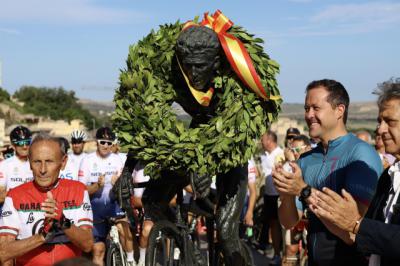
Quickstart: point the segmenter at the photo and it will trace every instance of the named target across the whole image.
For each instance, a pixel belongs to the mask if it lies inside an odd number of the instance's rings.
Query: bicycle
[[[183,204],[181,198],[182,193],[178,193],[177,198],[176,216],[177,220],[176,224],[166,220],[156,222],[151,231],[149,238],[149,245],[146,254],[146,266],[154,266],[160,264],[164,266],[175,266],[179,265],[190,266],[201,266],[205,265],[220,266],[225,265],[221,245],[215,241],[215,218],[213,213],[214,205],[209,199],[202,199],[203,206],[199,207],[193,200],[190,205]],[[205,255],[201,253],[200,242],[196,229],[197,218],[203,215],[206,219],[207,231],[208,248]],[[244,250],[245,258],[249,265],[253,265],[253,260],[250,248],[241,240],[241,248]],[[193,213],[193,220],[189,223],[185,222],[188,212]]]
[[[120,242],[118,229],[116,225],[116,220],[118,219],[113,217],[113,218],[108,219],[109,223],[111,224],[111,228],[106,243],[106,251],[107,249],[106,258],[106,265],[109,266],[127,266],[128,264],[125,251],[124,251]]]
[[[182,194],[181,192],[177,194],[177,199],[176,214],[177,222],[173,223],[167,220],[162,220],[155,223],[150,233],[149,239],[149,243],[146,254],[146,266],[153,266],[157,265],[170,266],[180,265],[191,266],[200,266],[207,265],[207,258],[200,253],[200,241],[196,240],[195,231],[198,216],[209,216],[210,214],[182,203]],[[192,221],[188,224],[186,221],[187,213],[190,212],[194,214]]]

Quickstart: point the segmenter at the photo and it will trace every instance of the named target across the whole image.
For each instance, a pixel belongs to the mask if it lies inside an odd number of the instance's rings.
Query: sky
[[[140,0],[0,0],[0,60],[2,68],[1,86],[12,93],[24,85],[55,87],[76,91],[76,97],[100,101],[111,101],[118,83],[120,70],[125,69],[129,46],[135,43],[161,24],[187,21],[208,11],[212,13],[219,8],[231,21],[266,41],[263,49],[282,66],[277,82],[284,100],[289,103],[304,103],[305,87],[313,80],[328,78],[338,80],[347,88],[352,102],[372,101],[376,99],[372,92],[378,84],[393,77],[400,77],[400,1],[322,0],[262,0],[258,1],[220,0],[157,0],[150,1]]]

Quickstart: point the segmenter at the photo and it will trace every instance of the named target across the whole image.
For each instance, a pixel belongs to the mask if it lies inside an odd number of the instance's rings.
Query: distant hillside
[[[374,130],[376,126],[376,120],[378,113],[378,108],[375,102],[358,102],[350,104],[348,120],[348,128],[353,130],[360,129],[365,129]],[[298,120],[300,122],[304,122],[304,104],[283,104],[282,108],[282,112],[279,117],[286,117],[292,119]]]
[[[358,129],[363,128],[373,130],[376,126],[376,119],[378,114],[378,110],[377,106],[375,102],[357,102],[351,104],[349,109],[348,126],[351,129]],[[112,113],[115,107],[113,102],[98,102],[86,99],[82,99],[78,101],[88,110],[95,115],[103,115]],[[300,123],[304,123],[304,104],[286,103],[282,105],[282,112],[279,117],[286,117],[292,119],[298,120]],[[177,114],[182,118],[187,120],[187,114],[181,109],[179,105],[174,104],[173,107]]]

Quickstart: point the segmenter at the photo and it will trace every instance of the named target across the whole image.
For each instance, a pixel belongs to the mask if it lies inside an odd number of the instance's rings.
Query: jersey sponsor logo
[[[7,217],[12,215],[12,212],[10,211],[5,211],[1,212],[0,218],[1,217],[2,218]]]
[[[61,174],[60,177],[60,178],[73,180],[73,174],[71,173],[63,173],[65,174]]]
[[[94,172],[90,174],[92,177],[98,177],[104,174],[104,175],[108,176],[106,175],[115,175],[119,172],[117,171],[107,171],[103,173],[98,172]]]
[[[34,235],[38,234],[40,229],[42,226],[44,222],[44,218],[42,218],[37,221],[36,222],[32,227],[32,235]]]
[[[13,179],[13,177],[9,179],[13,182],[21,182],[22,183],[23,182],[23,178],[15,177]]]
[[[83,210],[86,211],[90,211],[92,208],[90,204],[88,203],[84,203],[83,206]]]
[[[35,221],[34,217],[33,212],[30,212],[30,213],[27,220],[26,224],[29,224],[34,222]]]
[[[21,203],[19,209],[25,211],[35,210],[36,211],[41,209],[41,203],[36,203],[30,202],[32,203]]]
[[[64,208],[70,208],[77,207],[78,205],[75,200],[71,200],[69,201],[64,201],[62,202],[64,206]]]

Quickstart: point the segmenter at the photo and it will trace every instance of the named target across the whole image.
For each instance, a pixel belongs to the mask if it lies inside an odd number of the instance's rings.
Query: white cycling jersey
[[[137,163],[132,174],[134,184],[135,183],[137,183],[146,182],[150,180],[150,177],[146,175],[144,175],[144,167],[141,163]],[[136,197],[141,198],[145,189],[146,188],[135,188],[134,191],[134,197]]]
[[[73,153],[69,153],[67,163],[64,170],[60,171],[60,178],[68,179],[78,181],[78,176],[80,165],[82,160],[86,155],[86,153],[81,153],[80,155],[76,155]]]
[[[79,176],[78,174],[79,181],[86,185],[90,185],[97,182],[100,175],[105,175],[105,183],[103,188],[99,190],[91,196],[92,206],[95,212],[97,204],[94,203],[99,203],[99,206],[103,206],[109,202],[110,202],[110,192],[112,188],[112,176],[120,176],[122,169],[123,165],[121,160],[119,156],[113,153],[110,154],[105,158],[100,157],[96,152],[93,152],[84,157],[80,165]]]
[[[5,187],[7,191],[20,185],[28,182],[33,180],[33,174],[30,168],[29,161],[24,161],[20,160],[16,155],[12,157],[5,160],[0,163],[0,186]]]
[[[255,163],[253,159],[250,159],[248,162],[248,181],[249,185],[251,183],[255,183],[256,181],[256,168]]]

